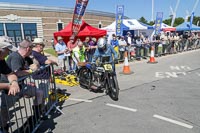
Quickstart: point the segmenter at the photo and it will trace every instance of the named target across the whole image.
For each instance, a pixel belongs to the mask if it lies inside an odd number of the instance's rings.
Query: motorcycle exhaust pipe
[[[97,90],[99,88],[97,86],[93,85],[92,84],[91,89]]]

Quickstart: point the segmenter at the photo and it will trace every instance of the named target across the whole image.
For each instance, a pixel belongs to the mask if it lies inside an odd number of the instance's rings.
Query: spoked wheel
[[[117,79],[115,75],[111,75],[113,76],[109,76],[110,84],[109,92],[108,93],[112,100],[117,101],[118,100],[119,92],[119,88]]]
[[[79,74],[78,74],[80,86],[85,88],[85,86],[88,90],[90,87],[92,76],[92,74],[90,70],[85,67],[84,67],[79,70]]]

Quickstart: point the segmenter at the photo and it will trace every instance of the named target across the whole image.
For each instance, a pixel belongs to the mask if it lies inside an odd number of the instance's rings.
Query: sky
[[[87,8],[89,10],[94,10],[115,13],[117,4],[118,5],[124,5],[124,15],[130,18],[134,19],[138,19],[142,17],[144,17],[147,21],[151,21],[152,19],[152,0],[89,0],[89,2]],[[69,8],[74,8],[75,4],[75,0],[0,0],[0,2],[18,3],[21,4],[39,5],[46,6],[60,7]],[[154,21],[156,16],[156,12],[163,12],[163,19],[168,19],[170,14],[170,5],[174,11],[178,0],[154,0]],[[186,9],[190,15],[192,11],[197,0],[180,0],[179,6],[178,6],[176,14],[177,17],[181,17],[185,18],[186,14]],[[195,9],[195,16],[200,16],[200,2],[199,2]]]

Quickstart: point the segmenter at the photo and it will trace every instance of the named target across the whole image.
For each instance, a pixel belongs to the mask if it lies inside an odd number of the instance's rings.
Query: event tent
[[[123,34],[124,35],[128,32],[126,31],[131,31],[132,35],[134,31],[135,35],[136,34],[142,33],[146,35],[150,35],[153,31],[153,26],[147,25],[142,23],[135,19],[124,19],[122,24]],[[116,21],[113,22],[113,23],[105,27],[101,28],[102,29],[106,30],[108,35],[108,41],[112,39],[112,34],[116,34]]]
[[[108,33],[107,32],[106,30],[103,30],[93,27],[85,22],[86,21],[82,21],[81,28],[80,26],[80,31],[75,39],[77,38],[81,38],[79,39],[84,40],[86,36],[89,36],[97,38],[104,36]],[[71,22],[62,30],[54,33],[54,38],[56,41],[58,36],[62,36],[64,38],[64,42],[66,43],[68,42],[70,37],[72,34],[71,28],[72,26],[72,22]]]
[[[185,22],[181,24],[176,27],[176,31],[182,31],[195,30],[200,30],[200,27],[197,26],[193,24],[192,25],[191,29],[190,26],[190,22]]]
[[[176,31],[176,28],[168,25],[164,23],[162,23],[161,26],[161,30],[165,32],[168,31]]]
[[[153,29],[153,27],[142,23],[135,19],[124,19],[122,25],[122,29],[127,31],[128,30],[142,30]],[[105,27],[101,28],[102,29],[107,30],[109,32],[115,32],[116,30],[116,21],[113,22],[113,23]]]

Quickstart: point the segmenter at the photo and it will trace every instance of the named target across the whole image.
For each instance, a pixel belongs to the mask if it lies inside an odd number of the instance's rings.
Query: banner
[[[161,30],[161,26],[163,17],[163,12],[157,12],[157,14],[155,24],[155,34],[158,35],[159,34]]]
[[[84,15],[87,5],[89,0],[76,0],[76,2],[73,16],[72,23],[72,27],[71,32],[72,30],[72,36],[70,37],[75,38],[79,32],[81,24],[82,24],[82,18]]]
[[[124,5],[117,5],[116,12],[116,34],[117,36],[121,36],[123,34],[123,30],[122,26],[124,14]]]
[[[192,12],[190,19],[190,29],[192,29],[192,25],[194,16],[194,12]]]

